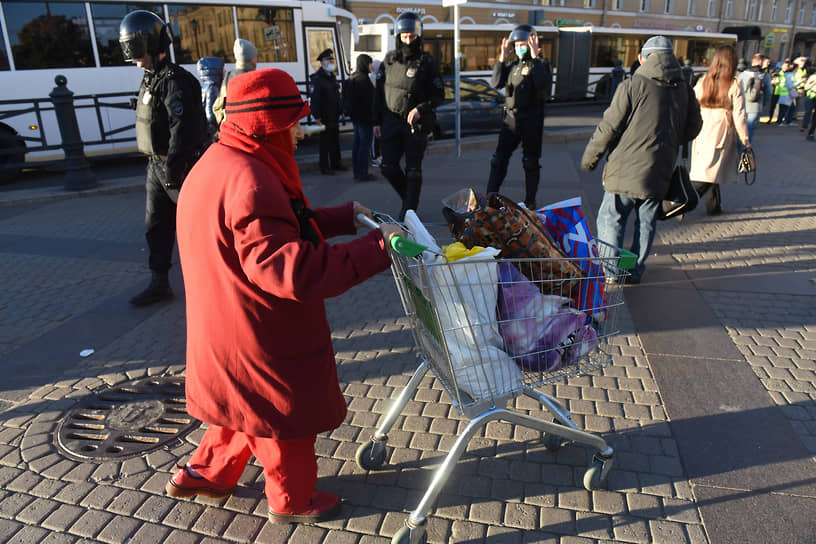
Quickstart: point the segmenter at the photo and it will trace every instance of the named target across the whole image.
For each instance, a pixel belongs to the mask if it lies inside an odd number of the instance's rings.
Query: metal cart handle
[[[389,242],[392,249],[401,255],[412,258],[420,255],[429,248],[401,236],[392,236]],[[361,213],[356,216],[359,221],[372,229],[379,229],[379,223],[364,214]]]

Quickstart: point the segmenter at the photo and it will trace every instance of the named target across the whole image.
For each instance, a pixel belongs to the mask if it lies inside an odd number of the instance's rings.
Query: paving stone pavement
[[[67,411],[100,390],[142,378],[184,375],[184,304],[180,272],[172,278],[177,300],[145,310],[130,309],[125,301],[147,278],[142,232],[143,194],[130,192],[5,206],[0,213],[0,268],[5,285],[0,298],[0,366],[9,380],[0,382],[0,542],[211,543],[218,542],[368,544],[389,542],[421,497],[436,468],[466,425],[436,380],[426,376],[389,435],[389,456],[383,470],[367,473],[356,465],[355,454],[416,368],[412,337],[390,274],[384,273],[326,303],[341,383],[350,408],[344,425],[317,438],[320,486],[345,497],[341,518],[316,525],[268,525],[260,467],[253,461],[228,499],[174,500],[164,495],[164,486],[176,463],[184,461],[201,438],[203,428],[145,455],[120,461],[94,462],[68,457],[55,445],[54,436]],[[698,479],[690,473],[666,399],[667,385],[654,371],[655,354],[647,348],[632,308],[622,307],[618,315],[619,334],[609,344],[612,364],[587,376],[572,377],[541,389],[566,403],[578,427],[604,436],[616,450],[607,490],[585,491],[581,481],[593,452],[572,444],[550,453],[536,431],[502,422],[490,422],[471,441],[428,518],[428,542],[581,544],[617,542],[722,543],[722,522],[750,528],[755,513],[745,510],[726,521],[701,494]],[[683,221],[662,223],[655,246],[654,287],[691,284],[713,314],[738,353],[726,361],[748,366],[809,454],[805,460],[812,470],[816,455],[816,189],[812,182],[813,147],[789,130],[762,127],[756,136],[761,179],[753,186],[724,187],[725,215],[709,218],[697,210]],[[578,162],[587,133],[545,146],[540,203],[581,195],[591,220],[600,201],[600,173],[579,173]],[[462,159],[442,154],[427,156],[420,217],[439,222],[440,198],[466,185],[483,186],[490,151],[469,148]],[[306,173],[304,189],[315,204],[338,204],[353,198],[384,211],[397,211],[397,197],[384,181],[363,184]],[[796,525],[788,542],[811,542],[816,526],[799,512],[784,512]],[[504,189],[509,196],[521,197],[523,176],[516,153]],[[530,398],[520,397],[510,403],[519,412],[547,419],[552,417]],[[815,511],[816,495],[796,491],[805,513]],[[778,180],[771,162],[778,157],[788,167]],[[660,269],[680,274],[665,283]],[[626,287],[628,301],[641,287]],[[688,346],[686,356],[696,357],[697,346]],[[96,350],[88,357],[78,355],[85,347]]]

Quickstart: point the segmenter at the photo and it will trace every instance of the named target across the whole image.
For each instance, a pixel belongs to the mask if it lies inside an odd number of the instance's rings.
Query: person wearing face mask
[[[339,137],[339,119],[341,112],[341,101],[338,83],[334,71],[336,67],[334,54],[331,49],[326,49],[316,58],[320,63],[320,68],[310,76],[310,83],[309,90],[311,107],[313,116],[317,122],[322,124],[325,128],[319,135],[319,163],[321,173],[325,175],[334,175],[335,171],[343,171],[348,169],[341,164]]]
[[[402,221],[407,210],[418,208],[422,177],[421,168],[428,137],[435,125],[435,109],[444,101],[444,89],[438,66],[432,56],[422,50],[422,24],[416,13],[404,12],[396,19],[395,29],[397,48],[387,53],[377,73],[374,101],[375,122],[374,133],[380,140],[382,159],[382,172],[401,198],[402,206],[399,217]],[[400,166],[403,154],[405,158],[405,170]]]
[[[521,142],[522,148],[522,163],[525,176],[525,205],[531,209],[536,209],[536,196],[540,175],[539,159],[541,154],[543,123],[546,103],[552,84],[552,71],[548,60],[539,58],[540,50],[537,36],[533,27],[529,25],[518,25],[502,43],[499,61],[493,66],[492,85],[498,89],[505,88],[506,97],[503,122],[496,150],[490,161],[490,172],[487,187],[488,194],[498,192],[506,175],[510,157]],[[514,61],[509,60],[514,52],[516,57]]]

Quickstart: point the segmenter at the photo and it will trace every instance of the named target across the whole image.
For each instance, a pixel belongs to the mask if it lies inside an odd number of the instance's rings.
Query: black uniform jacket
[[[333,72],[328,72],[321,67],[319,70],[310,76],[310,106],[313,117],[320,120],[325,125],[338,124],[341,110],[340,96],[338,84],[336,77]]]
[[[206,119],[201,98],[201,89],[197,78],[181,67],[165,61],[159,61],[154,72],[145,72],[140,88],[136,114],[137,145],[140,151],[165,162],[167,179],[163,182],[172,186],[180,186],[194,160],[195,153],[200,150],[207,138]]]
[[[344,111],[351,119],[354,124],[373,125],[373,105],[375,89],[367,74],[358,71],[353,73],[349,79],[345,81],[343,92]]]
[[[444,89],[439,70],[433,57],[426,52],[420,51],[408,55],[401,48],[388,52],[377,73],[375,100],[375,125],[380,125],[387,110],[406,120],[409,112],[416,107],[420,114],[421,123],[425,124],[421,118],[432,119],[434,110],[444,101]]]
[[[547,100],[549,96],[552,83],[552,73],[550,65],[547,60],[527,56],[521,60],[515,60],[509,63],[498,62],[494,65],[492,77],[492,86],[498,89],[506,88],[505,93],[506,97],[505,108],[517,117],[542,115]]]

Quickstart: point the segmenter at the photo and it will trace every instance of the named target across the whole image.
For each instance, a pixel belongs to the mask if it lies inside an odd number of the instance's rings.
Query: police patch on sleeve
[[[174,99],[170,104],[170,108],[172,113],[177,117],[182,117],[184,112],[184,108],[183,103],[180,99]]]

